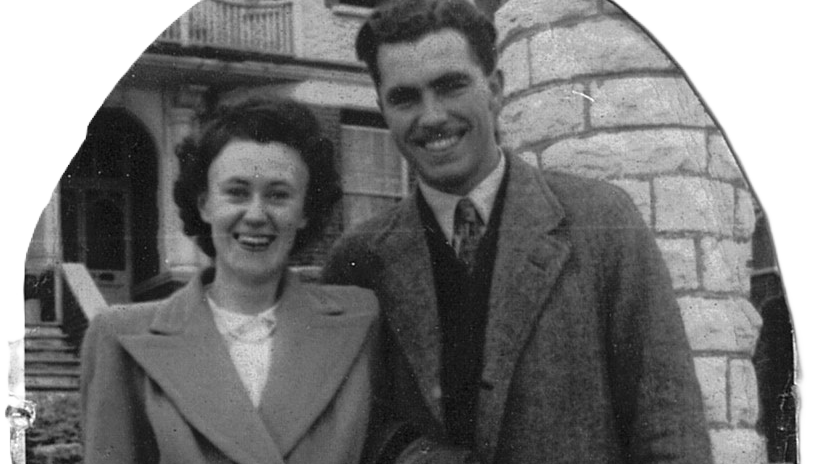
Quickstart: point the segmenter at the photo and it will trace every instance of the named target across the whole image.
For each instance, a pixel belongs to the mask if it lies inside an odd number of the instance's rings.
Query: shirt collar
[[[489,223],[490,218],[498,190],[502,182],[505,172],[505,157],[499,147],[499,161],[494,170],[467,195],[461,196],[451,194],[440,191],[428,185],[422,181],[419,181],[419,189],[423,197],[433,212],[436,219],[448,242],[452,242],[455,209],[459,200],[465,197],[469,198],[475,206],[485,225]]]
[[[213,315],[217,329],[223,335],[229,334],[238,335],[247,332],[255,326],[272,327],[277,323],[276,311],[278,306],[277,303],[271,307],[257,314],[250,315],[236,312],[221,307],[211,298],[207,294],[206,298]]]

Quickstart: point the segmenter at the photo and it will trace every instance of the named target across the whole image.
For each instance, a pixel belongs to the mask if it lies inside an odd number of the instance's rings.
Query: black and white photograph
[[[823,94],[816,77],[817,8],[795,2],[773,8],[714,3],[589,0],[209,0],[117,5],[91,0],[75,5],[14,5],[13,26],[2,33],[8,55],[6,125],[11,146],[7,163],[4,295],[9,311],[1,357],[9,378],[1,462],[20,463],[640,463],[792,464],[816,462],[820,399],[818,278],[822,150],[815,140]]]

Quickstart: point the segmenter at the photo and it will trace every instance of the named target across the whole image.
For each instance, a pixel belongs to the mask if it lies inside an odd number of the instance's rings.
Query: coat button
[[[432,388],[431,393],[431,397],[436,400],[440,400],[442,397],[442,391],[440,386],[436,386]]]

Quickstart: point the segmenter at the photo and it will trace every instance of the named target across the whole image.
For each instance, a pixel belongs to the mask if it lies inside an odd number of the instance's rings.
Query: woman
[[[187,141],[179,151],[180,175],[173,190],[185,231],[213,261],[213,266],[201,271],[189,284],[164,301],[111,308],[93,320],[84,340],[82,387],[86,463],[358,463],[367,453],[381,461],[436,462],[422,459],[443,456],[442,462],[460,462],[464,454],[434,448],[405,429],[370,422],[378,309],[373,293],[359,288],[302,284],[287,268],[288,258],[319,236],[332,206],[341,196],[330,143],[320,136],[317,122],[307,109],[292,102],[251,102],[224,111],[205,125],[200,139]]]

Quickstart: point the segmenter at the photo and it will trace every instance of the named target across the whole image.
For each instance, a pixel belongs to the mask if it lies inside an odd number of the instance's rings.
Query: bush
[[[70,464],[82,462],[81,434],[80,429],[80,403],[79,392],[36,392],[27,394],[27,400],[35,402],[36,406],[36,417],[32,426],[26,430],[26,447],[27,463],[32,464]]]

